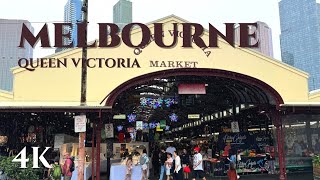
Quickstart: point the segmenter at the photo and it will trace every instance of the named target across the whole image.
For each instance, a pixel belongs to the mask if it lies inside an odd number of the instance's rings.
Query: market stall
[[[209,170],[212,175],[217,176],[224,176],[229,168],[230,160],[229,162],[228,158],[231,154],[237,156],[237,171],[239,174],[258,173],[267,173],[269,168],[269,164],[267,162],[267,154],[273,157],[275,156],[274,151],[274,147],[270,145],[272,145],[272,137],[268,134],[264,132],[252,132],[232,133],[220,133],[217,142],[218,148],[216,149],[220,152],[214,152],[214,154],[218,154],[220,157],[212,158],[208,158],[205,164],[205,168]]]

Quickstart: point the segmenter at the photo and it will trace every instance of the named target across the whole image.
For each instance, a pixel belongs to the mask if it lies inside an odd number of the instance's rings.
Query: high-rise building
[[[249,27],[249,32],[251,35],[254,31],[256,32],[256,36],[259,41],[259,47],[251,49],[258,51],[263,54],[270,57],[273,57],[273,48],[272,33],[271,29],[266,23],[258,21],[257,24],[257,28],[250,26]],[[239,26],[235,28],[235,42],[239,44],[240,42],[240,28]],[[256,40],[252,38],[250,38],[250,44],[255,44],[256,42]]]
[[[63,43],[66,45],[71,43],[72,41],[74,46],[77,46],[77,28],[76,23],[82,21],[82,1],[80,0],[68,0],[64,8],[64,22],[71,23],[72,23],[72,27],[65,26],[64,28],[64,32],[65,34],[69,32],[70,32],[71,36],[71,38],[65,38],[63,39]],[[57,47],[56,52],[59,52],[67,48],[58,48]]]
[[[314,0],[281,0],[279,3],[281,30],[280,40],[281,44],[281,49],[282,61],[297,68],[309,73],[309,90],[314,90],[320,88],[320,5]]]
[[[20,41],[23,22],[29,29],[31,33],[35,32],[29,21],[23,20],[4,19],[0,19],[0,40],[1,38],[0,45],[0,89],[8,91],[13,91],[13,75],[10,68],[17,66],[20,58],[33,58],[33,49],[29,43],[25,43],[25,48],[18,48]]]
[[[119,0],[113,7],[113,23],[117,24],[119,28],[120,32],[122,30],[124,26],[130,23],[132,23],[132,2],[131,2],[128,0]]]

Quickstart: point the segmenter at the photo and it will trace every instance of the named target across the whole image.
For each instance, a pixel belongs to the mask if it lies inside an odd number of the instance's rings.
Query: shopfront
[[[87,91],[87,106],[77,109],[80,98],[80,89],[81,67],[74,66],[74,62],[81,57],[81,49],[75,49],[69,50],[49,56],[57,63],[66,58],[66,66],[59,68],[36,68],[33,72],[23,68],[13,68],[14,80],[14,93],[0,92],[0,111],[15,113],[19,116],[19,110],[42,111],[78,112],[87,110],[92,112],[93,126],[89,122],[88,127],[92,133],[93,154],[96,164],[92,170],[98,172],[106,169],[101,164],[102,158],[111,158],[107,167],[111,167],[126,149],[132,152],[139,151],[143,145],[150,153],[158,142],[168,140],[178,142],[189,141],[189,145],[197,145],[193,141],[199,138],[208,143],[209,158],[216,158],[207,171],[215,176],[224,175],[228,165],[223,161],[228,155],[228,144],[243,156],[238,164],[238,171],[243,174],[258,173],[267,173],[266,154],[274,155],[276,161],[275,165],[281,179],[286,179],[286,170],[290,169],[288,164],[294,164],[289,155],[293,141],[307,141],[307,147],[315,146],[318,135],[319,121],[316,108],[320,107],[320,92],[308,92],[308,74],[274,59],[269,58],[248,49],[233,47],[221,39],[219,41],[219,48],[182,48],[179,44],[183,43],[179,39],[178,44],[175,48],[161,49],[151,41],[148,45],[142,48],[129,48],[122,44],[115,49],[99,48],[88,49],[88,56],[96,60],[91,62],[96,65],[88,68]],[[172,23],[183,23],[187,21],[175,16],[168,16],[155,22],[164,23],[164,41],[169,43],[172,38]],[[133,42],[138,42],[142,38],[140,29],[133,29],[131,38]],[[313,129],[312,133],[299,129],[289,129],[303,123],[305,128]],[[296,106],[300,107],[299,113],[308,116],[296,119]],[[107,66],[99,65],[101,58],[108,59]],[[204,40],[210,38],[206,32],[202,36]],[[315,115],[312,120],[308,117],[311,113]],[[101,178],[100,173],[96,173],[97,179]],[[151,30],[154,24],[149,24]],[[182,32],[182,25],[178,28]]]

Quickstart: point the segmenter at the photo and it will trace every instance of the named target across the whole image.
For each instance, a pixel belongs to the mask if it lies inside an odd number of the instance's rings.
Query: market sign
[[[74,119],[75,119],[74,124],[75,126],[75,130],[76,134],[78,132],[86,132],[86,117],[85,115],[81,115],[79,116],[75,116]]]
[[[205,84],[179,84],[178,89],[178,94],[206,94],[206,91]]]
[[[188,114],[188,119],[200,119],[200,114]]]
[[[120,115],[115,115],[114,114],[113,119],[120,120],[125,120],[126,119],[126,115],[124,114],[118,114]]]

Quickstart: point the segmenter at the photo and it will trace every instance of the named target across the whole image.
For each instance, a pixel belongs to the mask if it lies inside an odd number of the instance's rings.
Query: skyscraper
[[[14,67],[18,65],[18,60],[21,58],[33,58],[33,49],[29,43],[25,43],[25,48],[18,48],[20,41],[22,26],[23,22],[33,34],[34,30],[29,22],[25,20],[0,19],[0,40],[1,38],[0,45],[0,89],[8,91],[12,91],[13,87],[13,75],[10,68]]]
[[[281,30],[280,40],[281,44],[281,49],[282,61],[288,64],[298,68],[309,73],[309,90],[314,90],[320,88],[320,5],[316,3],[316,0],[281,0],[279,3]]]
[[[132,23],[132,2],[131,2],[128,0],[119,0],[113,7],[113,23],[117,24],[120,30],[121,31],[126,24]]]
[[[75,47],[76,45],[77,47],[77,28],[76,23],[82,21],[82,9],[81,11],[82,5],[82,1],[80,0],[68,0],[64,8],[64,22],[72,23],[72,27],[67,27],[69,26],[64,27],[64,32],[65,34],[69,32],[70,32],[71,36],[71,38],[64,38],[63,43],[66,45],[71,43],[72,41]],[[57,47],[56,52],[59,52],[67,48],[58,48]]]
[[[259,41],[259,47],[251,49],[258,51],[267,56],[272,57],[273,57],[273,48],[272,33],[271,29],[266,23],[258,21],[257,24],[257,29],[255,28],[250,27],[249,32],[251,35],[255,30],[256,32],[256,36]],[[235,42],[239,44],[240,42],[240,28],[239,26],[235,28]],[[254,44],[256,43],[254,39],[250,39],[250,44]]]

